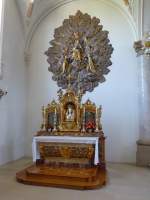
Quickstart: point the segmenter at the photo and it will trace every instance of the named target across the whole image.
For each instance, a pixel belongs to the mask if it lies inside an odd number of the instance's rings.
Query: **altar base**
[[[106,181],[106,170],[98,166],[97,166],[90,168],[77,168],[57,167],[52,167],[34,164],[21,171],[16,174],[16,178],[18,182],[31,185],[45,186],[60,187],[64,188],[81,189],[83,190],[88,189],[95,189],[105,185]]]

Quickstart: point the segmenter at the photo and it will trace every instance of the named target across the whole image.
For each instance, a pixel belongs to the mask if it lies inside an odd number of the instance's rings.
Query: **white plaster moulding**
[[[2,2],[1,1],[2,5],[1,20],[0,18],[1,22],[0,25],[1,23],[0,32],[0,80],[4,79],[3,78],[3,68],[4,64],[3,59],[3,38],[4,24],[5,10],[5,8],[6,4],[4,0],[1,0]]]
[[[26,34],[25,36],[26,30],[25,25],[26,27],[26,25],[23,19],[24,19],[24,17],[19,7],[17,0],[13,1],[15,2],[18,12],[18,16],[19,15],[22,27],[22,32],[25,39]],[[4,1],[5,1],[6,0],[4,0]]]
[[[30,53],[30,48],[31,42],[35,32],[38,27],[47,16],[58,8],[62,6],[70,3],[74,1],[80,1],[78,0],[63,0],[58,3],[57,1],[56,4],[52,6],[51,5],[43,10],[42,14],[38,17],[37,18],[31,27],[28,33],[26,38],[25,49],[25,55]],[[136,41],[137,39],[139,34],[138,29],[136,26],[136,24],[133,18],[129,12],[121,7],[118,3],[114,2],[114,0],[108,0],[110,1],[102,0],[98,0],[109,6],[114,7],[112,8],[116,9],[124,16],[128,23],[131,28],[133,35]]]
[[[139,25],[138,29],[139,33],[139,38],[142,38],[144,33],[144,26],[143,28],[144,22],[144,15],[143,17],[144,11],[144,0],[139,0],[139,6],[138,10],[139,8],[138,12],[140,13],[139,17],[139,21],[138,25]]]

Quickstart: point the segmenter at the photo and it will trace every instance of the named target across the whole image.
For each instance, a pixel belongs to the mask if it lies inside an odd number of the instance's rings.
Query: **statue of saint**
[[[75,42],[73,50],[72,57],[75,61],[81,61],[81,53],[82,49],[79,39],[80,41],[80,39],[78,31],[77,33],[75,32],[74,34]]]
[[[64,59],[62,66],[62,73],[64,74],[66,72],[69,65],[67,60],[67,56],[65,56]]]
[[[72,105],[69,104],[67,108],[66,115],[66,120],[69,121],[74,121],[75,115],[74,110],[72,106]]]

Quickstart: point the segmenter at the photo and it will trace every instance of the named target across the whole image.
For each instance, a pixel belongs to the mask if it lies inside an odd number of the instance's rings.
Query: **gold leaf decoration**
[[[80,10],[73,16],[69,16],[69,19],[64,19],[62,26],[55,29],[54,36],[54,40],[50,41],[51,46],[49,48],[45,53],[48,57],[47,61],[50,65],[48,70],[53,73],[52,79],[57,82],[58,86],[64,89],[68,88],[68,83],[76,93],[79,88],[79,86],[83,93],[87,91],[92,91],[100,83],[105,81],[104,75],[108,74],[110,70],[108,68],[112,63],[110,59],[113,51],[113,48],[108,38],[108,31],[102,31],[103,27],[100,23],[99,19],[95,17],[92,17],[86,13],[84,15]]]

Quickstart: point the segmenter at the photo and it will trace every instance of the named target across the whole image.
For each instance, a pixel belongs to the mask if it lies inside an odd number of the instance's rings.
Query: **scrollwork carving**
[[[84,93],[87,91],[92,91],[100,83],[105,81],[104,75],[108,74],[110,70],[107,68],[112,64],[110,59],[113,51],[113,48],[108,38],[108,31],[103,31],[103,26],[99,24],[100,20],[87,14],[83,14],[82,12],[78,11],[75,16],[69,16],[69,19],[65,19],[63,22],[63,25],[55,29],[54,40],[50,41],[51,46],[45,53],[48,57],[47,61],[50,65],[48,70],[53,73],[53,80],[57,82],[58,86],[63,89],[67,89],[69,83],[73,90],[77,93],[79,83],[81,91]],[[72,77],[71,78],[68,84],[68,76]],[[80,76],[80,84],[77,78]]]

